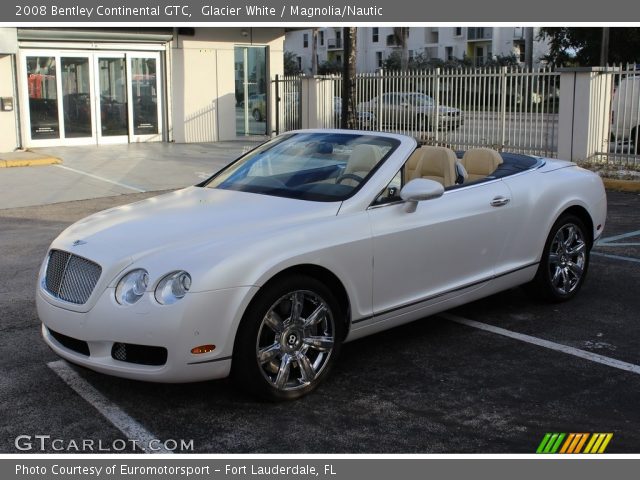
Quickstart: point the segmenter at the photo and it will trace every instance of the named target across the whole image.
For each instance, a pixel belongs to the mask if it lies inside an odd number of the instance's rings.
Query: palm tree
[[[393,34],[396,41],[395,43],[401,47],[401,70],[405,71],[408,70],[409,59],[408,48],[409,27],[393,27]]]
[[[343,27],[344,48],[343,71],[342,98],[341,128],[350,129],[355,129],[357,125],[355,99],[356,71],[356,47],[357,27]]]

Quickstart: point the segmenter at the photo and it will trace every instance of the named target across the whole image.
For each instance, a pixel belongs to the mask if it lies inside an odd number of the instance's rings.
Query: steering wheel
[[[347,173],[341,175],[337,178],[335,183],[338,184],[342,182],[343,180],[350,179],[354,180],[358,182],[358,184],[364,181],[364,178],[352,173]]]

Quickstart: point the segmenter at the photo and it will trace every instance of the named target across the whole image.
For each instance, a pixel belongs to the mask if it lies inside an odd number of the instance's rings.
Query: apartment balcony
[[[343,47],[344,48],[342,39],[338,39],[334,38],[332,39],[328,39],[327,42],[327,49],[328,51],[332,51],[343,50]]]
[[[395,35],[391,34],[386,36],[386,46],[389,47],[393,48],[397,48],[401,47],[401,45]]]
[[[483,41],[492,40],[493,34],[493,27],[467,27],[467,41]]]

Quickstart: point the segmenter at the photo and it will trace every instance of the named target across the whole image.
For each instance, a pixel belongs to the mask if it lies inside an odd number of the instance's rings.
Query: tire
[[[339,304],[332,292],[322,283],[314,278],[302,275],[294,275],[268,284],[259,292],[246,311],[237,333],[232,363],[232,378],[241,389],[270,401],[294,400],[314,391],[328,375],[339,353],[344,331],[344,317]]]
[[[541,299],[552,302],[561,302],[569,300],[576,295],[584,283],[588,270],[591,244],[583,221],[575,215],[564,214],[554,224],[545,243],[540,263],[534,280],[528,285],[528,289],[536,296]]]
[[[253,114],[253,116],[254,120],[258,122],[262,121],[262,115],[259,109],[254,109]]]

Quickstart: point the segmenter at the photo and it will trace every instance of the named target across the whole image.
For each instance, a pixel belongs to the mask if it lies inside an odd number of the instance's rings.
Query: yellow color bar
[[[605,450],[611,440],[613,436],[613,434],[611,433],[607,433],[605,439],[602,444],[600,448],[597,453],[601,454],[604,453]]]
[[[595,443],[590,453],[594,453],[593,454],[597,453],[600,446],[604,440],[606,436],[606,434],[604,434],[600,433],[599,435],[598,433],[598,438]]]
[[[594,444],[599,436],[599,434],[594,434],[596,433],[592,434],[590,439],[583,453],[587,454],[590,453],[591,453],[591,449]]]

